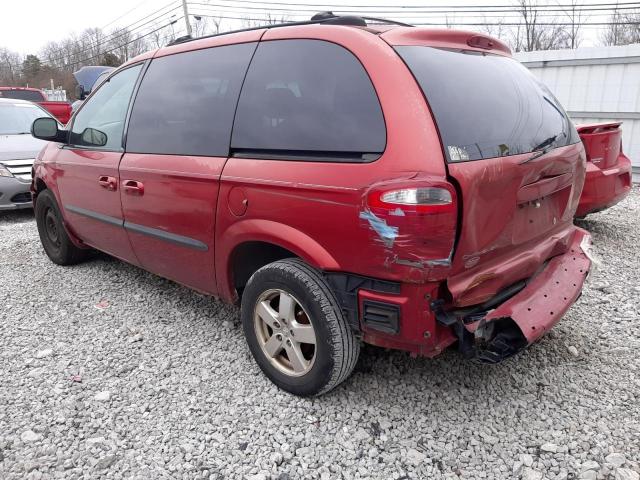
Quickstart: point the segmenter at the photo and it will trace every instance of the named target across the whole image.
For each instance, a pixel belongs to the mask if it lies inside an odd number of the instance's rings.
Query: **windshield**
[[[512,58],[475,52],[447,50],[422,46],[403,46],[395,48],[411,70],[423,91],[435,118],[448,161],[457,162],[521,154],[577,143],[579,138],[561,105],[545,85],[540,82],[523,66]]]
[[[37,106],[32,104],[10,103],[0,103],[0,135],[25,134],[30,133],[31,125],[35,119],[48,116],[47,113]]]
[[[18,99],[36,102],[40,102],[44,101],[43,95],[40,92],[31,90],[2,90],[0,93],[0,98]]]

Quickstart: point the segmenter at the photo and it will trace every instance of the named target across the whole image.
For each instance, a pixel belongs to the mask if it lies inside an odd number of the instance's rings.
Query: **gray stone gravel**
[[[407,478],[640,479],[640,192],[637,188],[626,201],[581,223],[592,232],[602,267],[575,306],[549,335],[520,355],[497,366],[478,366],[461,360],[455,351],[434,359],[413,359],[403,353],[365,348],[354,376],[338,389],[318,399],[298,399],[278,390],[263,376],[248,354],[235,309],[104,255],[71,269],[55,266],[44,256],[30,212],[0,213],[0,479],[77,478],[245,478],[260,479]]]

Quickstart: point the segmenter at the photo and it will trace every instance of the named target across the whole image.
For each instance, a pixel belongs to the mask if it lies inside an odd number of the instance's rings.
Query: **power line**
[[[464,13],[459,11],[451,12],[414,12],[389,11],[385,12],[375,12],[377,14],[382,14],[388,17],[408,19],[419,19],[433,17],[444,17],[455,16]],[[199,15],[200,12],[211,13],[218,13],[221,17],[227,14],[236,15],[253,15],[258,12],[244,10],[245,7],[231,7],[221,6],[217,9],[211,8],[207,5],[198,7],[192,11],[193,15]],[[536,18],[556,18],[574,15],[576,18],[612,16],[611,12],[607,11],[595,13],[586,10],[577,12],[564,12],[561,14],[549,14],[545,13],[536,15]],[[309,18],[316,11],[296,11],[292,9],[283,9],[277,9],[278,15],[285,16]],[[350,10],[334,10],[335,15],[356,15],[364,13],[369,14],[374,12],[360,12]],[[505,12],[499,16],[502,18],[521,18],[521,13],[516,11],[511,12]],[[464,18],[478,18],[483,19],[488,18],[486,14],[477,14],[475,15],[465,14]],[[258,13],[263,13],[266,11],[262,10]]]
[[[449,10],[470,11],[467,9],[479,9],[476,11],[490,11],[490,9],[500,9],[499,12],[503,11],[502,9],[513,9],[518,7],[514,4],[508,5],[479,5],[475,6],[465,5],[403,5],[394,4],[390,5],[350,5],[355,9],[373,9],[414,10],[418,11],[440,9]],[[563,4],[539,4],[528,7],[530,11],[555,11],[559,8],[563,11],[570,9],[603,7],[608,10],[640,8],[640,2],[635,1],[631,2],[619,2],[613,6],[611,3],[591,3],[571,5]],[[316,11],[329,8],[340,9],[344,9],[345,4],[312,4],[308,3],[300,4],[278,1],[242,0],[229,0],[235,3],[258,5],[264,10],[271,10],[275,9],[272,5],[278,5],[299,8],[313,7]],[[197,4],[197,2],[188,2],[191,4]],[[199,4],[206,5],[211,3],[201,3]]]
[[[414,23],[415,26],[448,26],[452,25],[461,26],[496,26],[500,25],[505,26],[518,26],[533,25],[533,23],[526,24],[522,22],[514,23],[492,22],[478,22],[474,23],[464,22],[458,22],[452,21],[447,23],[439,22],[422,22]],[[238,17],[223,15],[225,16],[221,16],[202,14],[197,15],[207,18],[217,18],[248,21],[259,22],[270,22],[274,20],[272,18]],[[600,26],[623,25],[640,25],[640,22],[632,21],[627,22],[599,22],[581,23],[580,26]],[[573,23],[563,22],[548,22],[544,23],[540,22],[535,22],[535,26],[569,26],[574,25]]]
[[[132,8],[108,23],[100,28],[103,29],[111,25],[117,21],[123,18],[130,13],[138,8],[145,3],[146,3],[150,0],[143,0],[137,4]]]
[[[50,58],[46,60],[48,64],[55,64],[56,62],[65,61],[68,57],[81,55],[99,47],[101,43],[108,44],[118,39],[122,39],[127,36],[134,33],[141,28],[150,23],[154,23],[159,19],[164,17],[173,10],[175,10],[175,8],[165,13],[157,16],[140,25],[132,30],[118,30],[117,35],[115,34],[102,40],[102,42],[98,42],[95,44],[91,44],[81,50],[72,52],[52,59]],[[135,38],[113,49],[116,50],[134,42],[147,35],[146,34],[142,36],[138,34]],[[107,52],[102,52],[103,54]],[[62,50],[57,51],[61,52]]]
[[[404,6],[396,5],[393,9],[387,10],[379,10],[380,7],[368,6],[345,8],[345,5],[341,5],[332,11],[337,12],[360,12],[359,8],[374,8],[377,10],[367,10],[361,13],[368,15],[373,13],[378,14],[415,14],[419,15],[432,14],[461,13],[518,13],[517,7],[513,5],[509,7],[509,10],[496,9],[496,6],[476,7],[464,7],[468,9],[456,9],[452,12],[441,10],[430,10],[433,7],[411,6]],[[212,7],[225,9],[271,11],[306,12],[318,13],[318,8],[309,7],[309,4],[296,4],[278,3],[281,7],[248,5],[233,5],[229,2],[222,3],[208,2],[189,2],[189,5],[200,7]],[[583,5],[584,8],[576,8],[571,10],[559,9],[554,5],[548,5],[555,8],[534,9],[536,8],[526,10],[535,13],[541,12],[546,13],[554,12],[561,13],[571,13],[594,12],[598,11],[607,12],[612,12],[620,10],[631,10],[640,9],[640,2],[633,2],[635,6],[629,6],[616,8],[611,6],[605,7],[597,7],[593,8],[589,5]],[[230,0],[234,3],[246,3],[241,0]],[[333,7],[330,5],[323,5],[322,7],[328,8]],[[283,8],[284,4],[290,6],[289,8]],[[421,10],[416,10],[413,8],[421,8]],[[249,2],[252,3],[261,3],[259,2]],[[225,0],[216,0],[219,2]],[[425,8],[429,10],[423,10]]]
[[[166,28],[181,20],[183,17],[181,16],[167,24],[150,31],[145,34],[125,43],[111,49],[92,56],[66,65],[67,66],[73,66],[83,64],[108,53],[111,53],[119,49],[140,39],[140,38],[144,38],[158,31]]]
[[[75,55],[84,53],[96,48],[99,47],[100,43],[108,43],[132,33],[146,25],[147,25],[181,7],[177,5],[167,11],[150,19],[134,28],[130,28],[136,24],[142,22],[145,18],[140,19],[125,27],[119,28],[101,40],[101,42],[91,43],[91,42],[78,52],[74,52],[71,54]],[[176,3],[177,0],[174,0],[157,10],[150,15],[154,15],[159,12]],[[51,59],[52,58],[47,59],[47,63],[56,62],[65,59],[67,55],[62,56]],[[63,52],[64,47],[52,53],[56,54]]]

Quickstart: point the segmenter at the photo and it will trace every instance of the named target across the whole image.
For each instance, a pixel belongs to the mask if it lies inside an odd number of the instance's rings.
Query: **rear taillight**
[[[383,246],[380,260],[388,269],[396,265],[410,269],[407,278],[411,281],[423,281],[436,278],[446,274],[450,265],[455,242],[458,216],[458,210],[456,190],[451,184],[440,178],[419,177],[418,175],[412,179],[405,179],[380,183],[372,186],[366,195],[366,204],[359,215],[366,227],[370,230],[373,241]]]
[[[370,207],[388,209],[392,210],[398,208],[402,211],[418,212],[423,213],[437,213],[455,210],[455,192],[451,186],[446,187],[440,186],[429,186],[398,188],[394,188],[387,190],[375,190],[369,193],[368,203]]]

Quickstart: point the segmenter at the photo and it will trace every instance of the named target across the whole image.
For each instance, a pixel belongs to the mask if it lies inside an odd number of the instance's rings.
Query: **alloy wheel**
[[[264,292],[258,299],[254,312],[254,326],[259,345],[269,362],[283,373],[290,376],[303,376],[311,370],[316,356],[316,335],[311,319],[298,300],[292,294],[280,289],[271,289]]]

